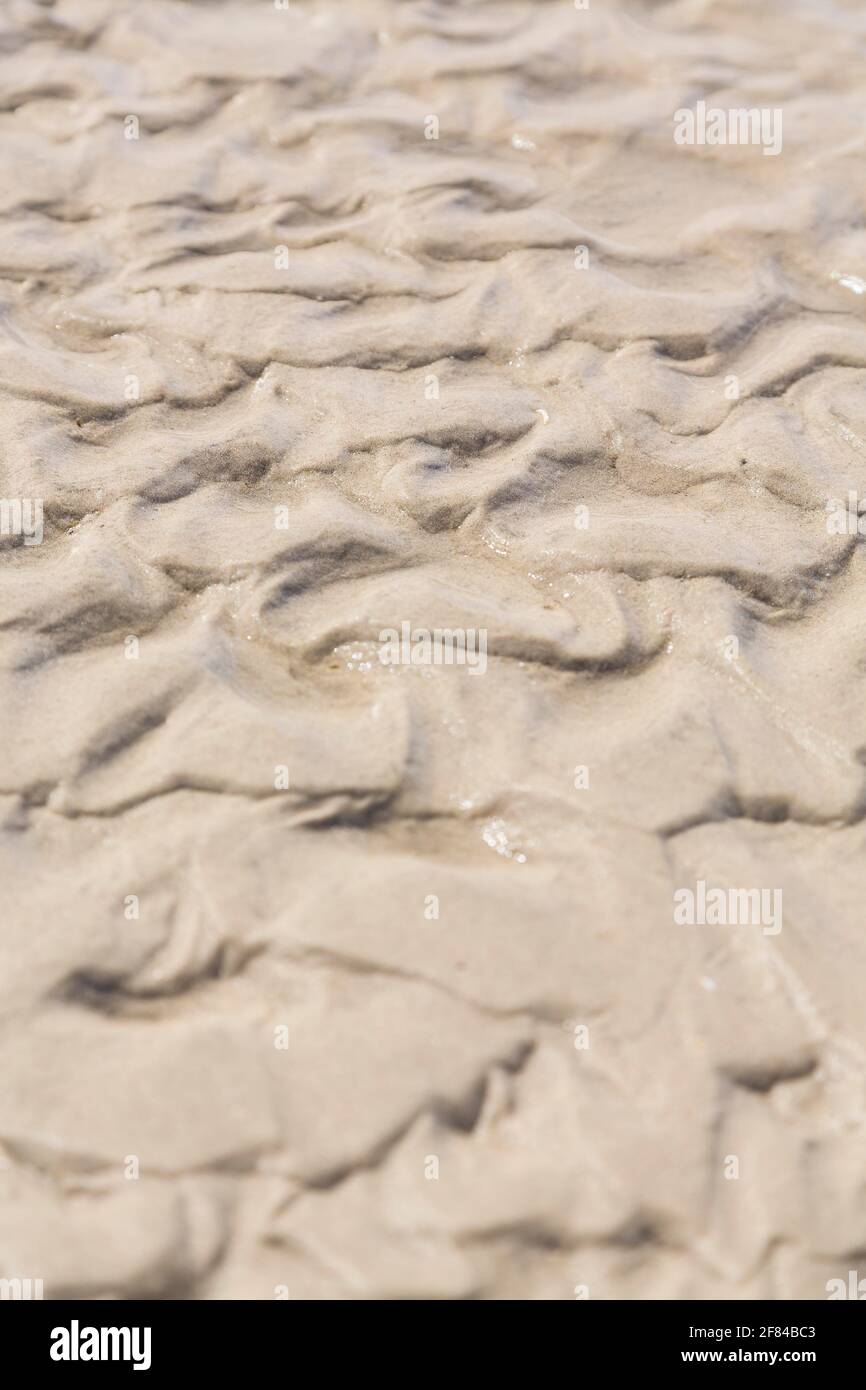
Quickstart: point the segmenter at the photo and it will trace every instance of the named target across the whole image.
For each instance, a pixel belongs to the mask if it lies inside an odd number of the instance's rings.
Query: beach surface
[[[858,3],[761,0],[438,2],[9,0],[0,13],[0,524],[0,1279],[42,1279],[46,1299],[823,1299],[866,1252],[866,773],[866,574],[857,513],[866,492],[866,10]],[[726,128],[722,144],[713,112],[765,113]]]

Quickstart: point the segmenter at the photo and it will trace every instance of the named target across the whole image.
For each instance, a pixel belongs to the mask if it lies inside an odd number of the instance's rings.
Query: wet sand
[[[309,1299],[821,1299],[864,1250],[866,579],[856,511],[866,491],[866,232],[864,228],[866,13],[860,3],[728,2],[319,3],[9,2],[0,16],[0,138],[7,173],[0,190],[0,520],[0,1278],[42,1278],[46,1297]],[[710,111],[780,111],[779,142],[699,143],[698,102]]]

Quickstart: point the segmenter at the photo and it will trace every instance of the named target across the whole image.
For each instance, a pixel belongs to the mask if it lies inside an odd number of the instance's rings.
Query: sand
[[[0,17],[2,502],[0,546],[0,1278],[43,1280],[45,1298],[438,1299],[820,1299],[864,1259],[866,576],[856,513],[866,489],[866,236],[864,220],[866,13],[858,0],[450,3],[119,0],[9,0]]]

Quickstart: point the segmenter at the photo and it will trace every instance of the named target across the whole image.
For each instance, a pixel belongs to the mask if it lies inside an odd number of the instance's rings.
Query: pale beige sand
[[[42,544],[1,536],[0,1277],[44,1279],[45,1296],[531,1299],[825,1297],[827,1281],[866,1264],[864,807],[866,574],[857,536],[828,531],[826,501],[866,492],[865,11],[860,1],[505,2],[200,3],[8,0],[0,14],[2,498],[45,500]],[[782,110],[784,149],[675,144],[674,111],[697,103]],[[488,669],[384,666],[378,634],[399,624],[485,630]],[[783,891],[783,929],[676,923],[674,892],[698,884]]]

